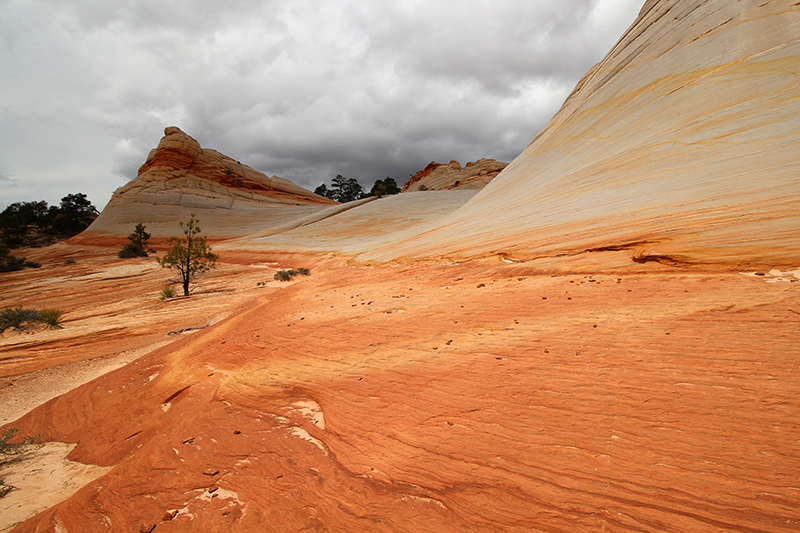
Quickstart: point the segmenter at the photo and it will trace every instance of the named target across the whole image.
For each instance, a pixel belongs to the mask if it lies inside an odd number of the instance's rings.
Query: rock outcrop
[[[66,309],[63,328],[0,335],[0,434],[12,426],[23,435],[43,434],[67,460],[21,459],[36,478],[0,469],[0,477],[17,488],[0,501],[0,531],[172,531],[703,532],[796,533],[800,528],[800,443],[797,336],[800,307],[798,244],[798,26],[800,14],[796,1],[651,0],[610,55],[587,75],[554,119],[517,160],[484,189],[405,194],[335,205],[242,171],[171,130],[138,179],[114,199],[99,221],[122,236],[138,212],[154,218],[198,208],[220,236],[257,227],[257,232],[213,244],[222,257],[190,298],[156,299],[168,276],[154,261],[118,260],[116,250],[70,241],[25,253],[43,268],[3,274],[0,283],[5,306]],[[301,267],[311,271],[286,284],[274,280],[276,270]],[[738,271],[752,265],[785,263],[794,267]],[[45,396],[40,384],[71,385]],[[401,260],[366,267],[356,259]]]
[[[448,165],[432,162],[423,169],[412,176],[403,187],[402,192],[425,190],[452,190],[456,189],[473,190],[481,189],[494,179],[508,164],[491,159],[484,158],[474,162],[469,162],[462,168],[459,162],[452,159]]]
[[[206,234],[213,239],[242,235],[283,223],[288,220],[304,216],[335,203],[277,176],[269,177],[212,149],[203,149],[197,141],[176,127],[168,127],[157,148],[151,151],[136,178],[115,192],[107,206],[86,232],[77,238],[76,242],[93,242],[127,236],[138,222],[144,223],[153,237],[167,237],[179,231],[178,221],[187,219],[190,212],[196,212]]]
[[[573,255],[598,250],[621,250],[635,261],[659,261],[667,264],[765,268],[796,263],[800,244],[800,85],[795,83],[800,71],[800,9],[796,2],[648,0],[633,25],[599,64],[586,74],[560,110],[518,158],[468,204],[442,221],[440,228],[368,256],[377,260],[447,257],[458,259],[497,254],[516,260]]]

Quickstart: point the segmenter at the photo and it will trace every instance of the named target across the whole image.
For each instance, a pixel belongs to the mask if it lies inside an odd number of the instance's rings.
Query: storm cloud
[[[369,189],[374,180],[392,176],[400,183],[431,161],[464,163],[485,157],[508,161],[517,156],[556,111],[583,74],[609,50],[635,18],[643,0],[550,0],[324,1],[189,0],[120,2],[104,0],[7,0],[0,23],[0,173],[0,207],[19,200],[45,199],[51,203],[70,192],[85,192],[98,207],[104,206],[114,189],[133,179],[150,149],[156,146],[166,126],[176,125],[201,143],[270,175],[276,174],[311,189],[339,174],[356,178]]]

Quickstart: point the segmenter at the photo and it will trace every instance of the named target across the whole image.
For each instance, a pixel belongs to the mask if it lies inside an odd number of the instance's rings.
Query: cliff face
[[[796,264],[800,240],[800,123],[800,6],[795,2],[661,0],[647,2],[636,21],[604,59],[584,77],[556,115],[516,160],[475,198],[441,223],[440,229],[368,256],[380,260],[449,256],[459,258],[501,253],[514,260],[570,255],[596,250],[624,250],[636,261],[659,261],[671,264],[713,264],[734,267]]]
[[[142,222],[156,238],[175,234],[178,229],[177,221],[186,219],[191,211],[197,214],[209,236],[219,238],[242,235],[317,211],[334,203],[280,177],[269,177],[214,150],[203,149],[197,141],[176,127],[168,127],[157,148],[151,151],[136,178],[118,190],[100,216],[85,234],[78,237],[77,242],[88,242],[128,235],[136,223]]]
[[[458,161],[452,160],[448,165],[432,162],[409,179],[403,188],[402,192],[425,190],[451,190],[455,189],[474,190],[481,189],[491,182],[508,164],[484,158],[474,162],[469,162],[463,169]]]

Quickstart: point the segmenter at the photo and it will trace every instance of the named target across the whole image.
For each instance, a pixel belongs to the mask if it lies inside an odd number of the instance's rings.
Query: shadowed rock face
[[[424,169],[412,176],[403,188],[402,192],[419,191],[422,186],[424,190],[451,190],[455,189],[476,190],[482,189],[498,175],[508,164],[485,158],[477,161],[467,163],[463,169],[458,161],[453,160],[447,165],[432,162]]]
[[[632,259],[682,265],[701,264],[768,266],[795,263],[800,243],[800,85],[796,82],[800,67],[800,8],[794,1],[710,1],[666,0],[646,2],[637,20],[603,60],[587,73],[556,115],[517,159],[463,208],[443,220],[441,229],[366,256],[378,260],[447,256],[461,258],[500,253],[515,259],[570,255],[598,249],[627,250]]]
[[[315,212],[335,203],[277,176],[269,177],[216,151],[202,148],[197,141],[176,127],[168,127],[158,147],[150,152],[137,177],[117,191],[100,216],[85,233],[77,238],[76,242],[100,242],[104,237],[112,239],[129,234],[137,223],[144,223],[153,237],[165,237],[179,233],[178,221],[187,219],[191,212],[196,213],[206,234],[212,238],[222,238],[246,234]]]

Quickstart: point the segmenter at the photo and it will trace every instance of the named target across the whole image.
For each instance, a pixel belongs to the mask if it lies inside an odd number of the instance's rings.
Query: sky
[[[465,163],[486,157],[510,163],[556,112],[585,72],[603,58],[634,20],[644,0],[225,0],[0,0],[0,209],[16,201],[46,200],[51,206],[70,193],[83,192],[101,210],[115,190],[133,178],[168,126],[177,126],[202,144],[269,175],[281,176],[311,190],[339,174],[357,179],[368,190],[377,178],[393,177],[400,184],[432,161]]]

